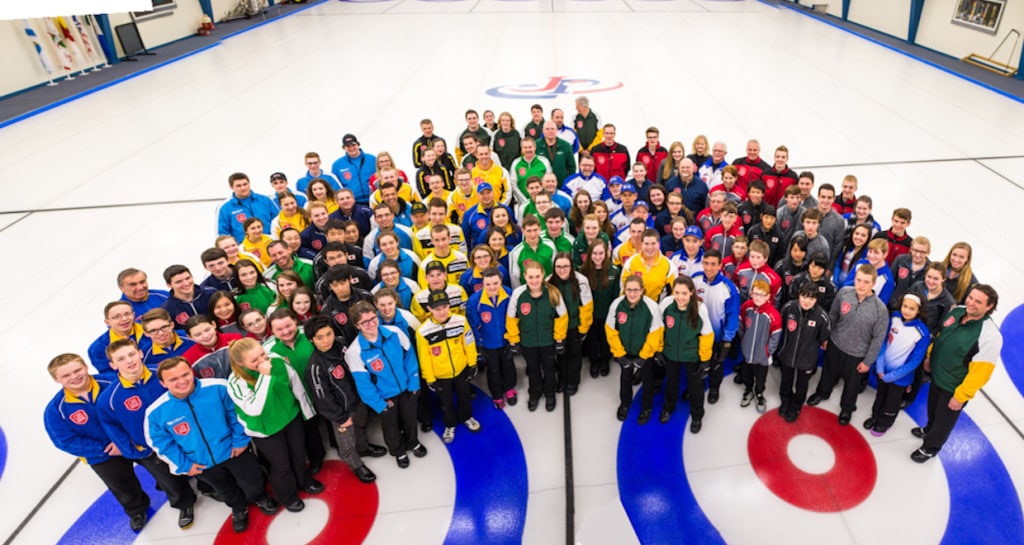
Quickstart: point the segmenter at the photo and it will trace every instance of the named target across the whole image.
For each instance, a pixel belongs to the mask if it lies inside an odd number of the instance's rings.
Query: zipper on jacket
[[[216,465],[218,463],[206,438],[201,426],[199,425],[199,421],[194,408],[189,398],[185,398],[186,403],[189,407],[198,431],[210,456],[211,461]]]

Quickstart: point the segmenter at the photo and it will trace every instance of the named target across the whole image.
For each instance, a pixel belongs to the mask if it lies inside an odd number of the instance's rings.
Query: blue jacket
[[[150,348],[143,352],[143,359],[145,364],[153,368],[162,361],[174,356],[181,356],[196,343],[190,339],[184,338],[175,333],[175,339],[172,346],[168,348],[150,344]]]
[[[63,389],[50,401],[44,412],[44,423],[46,431],[54,445],[61,450],[84,459],[89,464],[97,464],[107,461],[110,457],[103,451],[111,441],[101,424],[96,403],[102,391],[110,386],[110,382],[106,379],[94,377],[88,400],[73,396]]]
[[[372,192],[369,181],[376,171],[376,156],[364,152],[360,147],[360,155],[354,159],[346,153],[332,163],[331,172],[344,188],[351,189],[357,203],[367,205]]]
[[[874,289],[875,293],[882,302],[887,306],[895,288],[895,280],[889,266],[886,264],[877,269],[877,277]],[[854,285],[856,271],[860,266],[865,264],[870,265],[865,257],[859,261],[850,268],[850,271],[840,286],[837,286],[837,290],[843,287]]]
[[[420,372],[415,350],[407,335],[394,326],[380,326],[378,340],[373,343],[368,342],[362,334],[357,335],[355,339],[349,346],[345,356],[362,401],[379,414],[387,408],[387,400],[407,391],[412,392],[418,391],[420,384]]]
[[[466,313],[467,319],[474,332],[479,346],[485,349],[499,349],[509,344],[505,338],[507,309],[510,299],[510,295],[506,288],[502,287],[496,302],[487,297],[482,289],[471,294],[467,302]]]
[[[330,215],[330,219],[350,220],[355,222],[359,228],[360,238],[358,244],[362,247],[365,237],[371,232],[371,221],[373,218],[373,212],[365,205],[357,203],[353,208],[350,214],[344,214],[340,208]]]
[[[100,421],[109,438],[113,441],[126,459],[140,459],[148,457],[153,451],[146,442],[145,431],[145,419],[146,409],[167,391],[152,371],[147,368],[139,382],[132,384],[126,382],[119,376],[113,379],[110,386],[101,393],[97,402]]]
[[[161,308],[166,300],[170,296],[168,291],[151,289],[146,300],[139,302],[130,300],[122,293],[120,300],[127,302],[131,305],[137,322],[141,317],[146,312],[155,308]]]
[[[927,353],[931,340],[930,332],[922,320],[916,318],[908,322],[903,322],[901,312],[897,312],[890,317],[889,331],[873,366],[875,374],[882,373],[881,381],[905,387],[912,383],[915,370],[923,361]]]
[[[91,363],[98,373],[102,376],[108,376],[112,378],[116,373],[111,369],[109,360],[106,354],[106,348],[113,342],[111,330],[109,329],[92,342],[88,349],[88,356]],[[141,324],[135,323],[133,326],[134,330],[131,337],[136,343],[139,348],[144,354],[151,350],[152,342],[150,338],[143,334]]]
[[[321,171],[321,175],[316,177],[311,176],[307,170],[306,175],[298,179],[295,187],[298,193],[296,195],[303,194],[303,201],[306,201],[304,196],[311,181],[318,178],[327,182],[332,188],[336,192],[342,188],[340,184],[335,176],[325,171]],[[304,207],[304,202],[299,204]]]
[[[217,235],[231,235],[240,243],[245,235],[243,224],[248,217],[256,217],[262,220],[265,234],[271,234],[271,221],[280,213],[277,205],[268,197],[252,192],[248,198],[238,199],[234,194],[221,205],[218,211]]]
[[[508,206],[496,201],[491,208],[484,208],[478,203],[469,208],[463,216],[461,226],[467,244],[471,241],[477,241],[490,225],[490,212],[495,207],[504,207],[508,213],[510,219],[515,222],[516,218],[512,209]]]
[[[481,271],[475,267],[471,267],[462,273],[460,277],[459,284],[468,294],[473,294],[482,290],[482,280]],[[500,262],[497,267],[502,277],[502,284],[507,289],[511,289],[511,285],[510,276],[507,270]]]
[[[720,272],[713,281],[708,282],[704,273],[700,272],[693,276],[697,295],[705,305],[713,328],[716,342],[726,341],[730,342],[734,340],[739,326],[740,298],[737,287]]]
[[[672,177],[666,183],[666,190],[678,192],[683,196],[684,206],[691,211],[699,211],[703,209],[708,195],[709,188],[699,177],[695,172],[689,184],[684,185],[681,181],[678,175]]]
[[[194,392],[183,400],[166,393],[159,398],[146,410],[145,419],[146,442],[170,467],[173,474],[186,474],[195,463],[211,468],[228,460],[232,449],[246,447],[250,441],[236,415],[234,403],[228,393],[226,379],[196,379]]]
[[[210,299],[215,291],[212,288],[195,285],[192,300],[187,302],[177,298],[173,294],[167,298],[162,307],[168,312],[175,324],[175,328],[179,330],[183,330],[185,322],[192,316],[199,314],[207,314],[209,311],[209,305]]]

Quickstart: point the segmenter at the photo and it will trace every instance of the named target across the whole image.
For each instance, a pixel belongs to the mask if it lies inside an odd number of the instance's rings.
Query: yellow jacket
[[[464,317],[452,314],[444,324],[438,324],[431,318],[426,320],[417,331],[416,339],[421,375],[427,383],[432,383],[439,379],[452,379],[460,375],[466,367],[475,367],[477,360],[476,341],[472,331]]]

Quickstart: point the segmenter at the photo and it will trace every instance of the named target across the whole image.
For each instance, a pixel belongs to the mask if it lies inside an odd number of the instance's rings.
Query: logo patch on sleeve
[[[183,436],[190,434],[190,424],[187,422],[182,422],[175,425],[173,428],[174,433],[178,435]]]
[[[68,417],[71,422],[77,425],[85,425],[89,421],[89,417],[87,412],[81,409],[74,412]]]
[[[141,399],[137,394],[125,400],[123,404],[126,409],[130,411],[138,411],[142,407],[142,403]]]

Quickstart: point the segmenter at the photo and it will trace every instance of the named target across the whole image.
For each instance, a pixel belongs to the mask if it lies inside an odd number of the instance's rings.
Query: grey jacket
[[[863,301],[859,301],[854,287],[848,285],[839,291],[830,310],[830,317],[832,324],[830,342],[843,352],[855,357],[861,357],[866,364],[871,365],[877,357],[887,333],[889,315],[886,307],[872,291]]]

